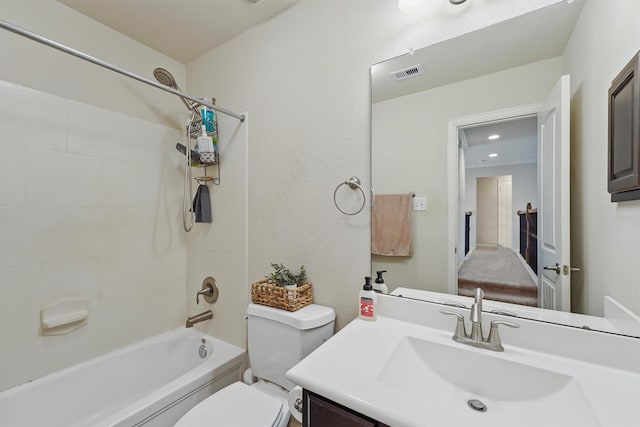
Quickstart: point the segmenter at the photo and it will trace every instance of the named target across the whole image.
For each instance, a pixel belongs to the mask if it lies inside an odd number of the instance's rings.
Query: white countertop
[[[503,425],[504,418],[494,419],[499,413],[498,409],[480,414],[467,409],[466,402],[447,402],[438,389],[429,388],[432,384],[424,383],[424,391],[408,393],[387,381],[381,374],[389,362],[394,350],[408,337],[437,343],[443,346],[460,346],[471,351],[485,353],[489,350],[478,349],[453,342],[451,338],[455,324],[454,319],[439,314],[440,307],[432,304],[385,296],[381,296],[378,301],[381,305],[378,319],[372,322],[356,319],[288,372],[286,377],[302,387],[393,427],[418,427],[449,425]],[[576,426],[620,426],[639,425],[640,415],[637,398],[640,392],[640,360],[633,356],[617,358],[616,351],[634,352],[640,356],[640,340],[608,334],[597,333],[521,319],[515,319],[522,324],[519,330],[505,332],[503,336],[504,353],[488,352],[497,360],[513,361],[530,366],[553,370],[577,379],[574,386],[588,404],[576,409],[587,418],[581,419],[573,414]],[[544,344],[539,348],[526,348],[520,344],[539,340],[558,342],[559,354],[542,351],[555,346]],[[527,411],[537,409],[527,403],[518,403],[517,410],[526,426]],[[421,322],[406,321],[412,318],[438,319],[433,328]],[[613,347],[606,350],[595,348],[583,358],[573,358],[585,353],[583,345],[598,347]],[[575,342],[565,346],[567,337],[577,333]],[[498,408],[501,402],[492,402],[493,408]],[[402,311],[398,318],[392,313]]]

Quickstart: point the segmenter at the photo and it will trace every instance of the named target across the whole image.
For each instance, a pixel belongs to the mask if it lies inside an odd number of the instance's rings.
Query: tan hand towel
[[[372,233],[371,252],[376,255],[395,256],[412,256],[412,248],[411,244],[412,240],[412,194],[401,194],[376,195],[374,201],[372,211]]]

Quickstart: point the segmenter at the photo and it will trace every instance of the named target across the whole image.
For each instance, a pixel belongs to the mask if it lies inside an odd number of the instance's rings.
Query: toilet
[[[285,378],[285,373],[292,367],[334,334],[335,313],[332,308],[314,304],[306,306],[294,312],[287,311],[257,304],[249,304],[247,312],[248,316],[248,351],[251,368],[244,373],[245,381],[254,377],[258,380],[249,385],[239,381],[232,384],[215,393],[195,406],[178,421],[175,427],[204,427],[208,426],[243,427],[287,427],[290,415],[287,397],[295,385]]]

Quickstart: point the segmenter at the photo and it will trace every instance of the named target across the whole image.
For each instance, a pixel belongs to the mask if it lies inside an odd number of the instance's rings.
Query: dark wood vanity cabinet
[[[390,427],[371,418],[345,407],[330,400],[305,389],[303,392],[303,427]]]
[[[634,57],[614,79],[609,90],[608,115],[608,190],[611,195],[611,201],[614,202],[640,199],[640,51]]]

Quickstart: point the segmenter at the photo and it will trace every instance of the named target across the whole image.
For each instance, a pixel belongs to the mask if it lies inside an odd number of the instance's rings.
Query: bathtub
[[[245,354],[244,350],[192,329],[179,328],[35,380],[0,393],[0,427],[7,427],[130,427],[135,426],[158,427],[173,426],[181,416],[203,399],[227,385],[240,380],[244,366]]]

